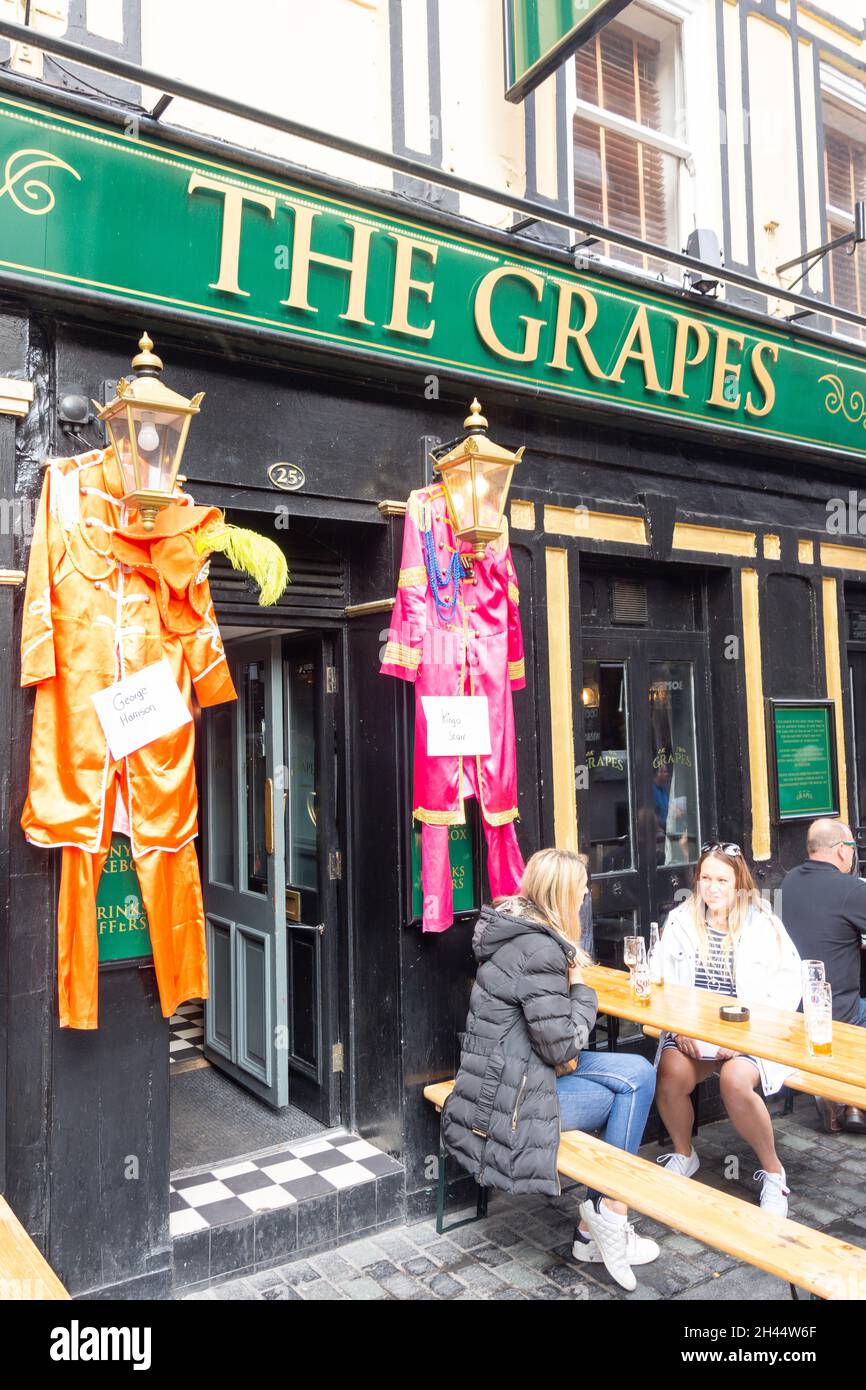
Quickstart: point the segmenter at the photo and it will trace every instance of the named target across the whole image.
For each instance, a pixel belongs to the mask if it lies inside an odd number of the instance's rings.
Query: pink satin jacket
[[[441,620],[429,585],[422,543],[422,532],[431,530],[437,563],[444,574],[458,547],[442,485],[414,491],[408,499],[398,589],[381,672],[415,683],[415,710],[413,815],[417,820],[435,826],[465,823],[463,755],[428,757],[424,696],[487,696],[489,708],[491,753],[473,758],[482,811],[488,824],[501,825],[518,819],[515,734],[511,691],[525,686],[524,652],[519,613],[519,592],[508,541],[507,522],[503,521],[503,534],[474,565],[472,578],[464,576],[452,619]],[[441,591],[445,600],[453,596],[452,584]],[[470,554],[472,546],[462,542],[458,551]]]

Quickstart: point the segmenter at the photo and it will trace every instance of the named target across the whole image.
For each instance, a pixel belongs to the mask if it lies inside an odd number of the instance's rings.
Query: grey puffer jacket
[[[554,1195],[560,1191],[556,1162],[560,1130],[560,1116],[554,1067],[579,1056],[596,1021],[597,995],[581,983],[568,987],[566,971],[576,952],[556,931],[526,917],[511,916],[484,906],[473,937],[473,948],[479,967],[473,988],[456,1084],[442,1111],[444,1147],[483,1185],[514,1194],[535,1193]]]

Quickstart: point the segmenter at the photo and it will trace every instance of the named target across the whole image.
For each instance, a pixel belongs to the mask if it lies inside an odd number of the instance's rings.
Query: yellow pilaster
[[[549,681],[550,696],[555,844],[557,848],[578,851],[578,839],[575,781],[569,589],[567,550],[551,547],[546,550],[546,574]]]
[[[752,859],[767,860],[771,855],[768,771],[761,654],[758,576],[754,569],[744,568],[741,574],[741,590],[749,763],[752,816]]]
[[[822,584],[825,670],[827,697],[833,700],[835,706],[836,746],[840,801],[840,811],[842,820],[848,823],[847,778],[844,729],[844,710],[842,694],[842,679],[837,592],[837,580],[832,577],[823,577]]]

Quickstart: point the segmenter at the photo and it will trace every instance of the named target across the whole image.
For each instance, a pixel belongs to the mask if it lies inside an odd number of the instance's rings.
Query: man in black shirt
[[[781,886],[781,917],[802,958],[824,961],[826,977],[832,988],[834,1019],[866,1028],[866,999],[860,998],[860,968],[862,940],[866,932],[866,883],[856,876],[857,848],[849,827],[840,821],[823,818],[812,822],[807,835],[807,862],[787,872]],[[849,1106],[844,1111],[844,1128],[866,1133],[866,1114]],[[842,1108],[819,1104],[826,1127],[839,1128],[838,1123],[832,1125],[833,1112]]]

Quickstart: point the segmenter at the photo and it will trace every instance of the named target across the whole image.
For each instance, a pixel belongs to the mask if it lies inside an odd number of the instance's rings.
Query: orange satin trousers
[[[150,850],[134,860],[149,927],[162,1014],[170,1018],[182,1001],[208,997],[208,981],[203,908],[199,871],[194,845],[192,841],[176,852]],[[69,847],[64,847],[58,908],[58,986],[60,1027],[97,1029],[98,977],[98,941],[96,900],[101,872],[110,848],[116,794],[120,770],[107,787],[102,841],[96,854]]]

